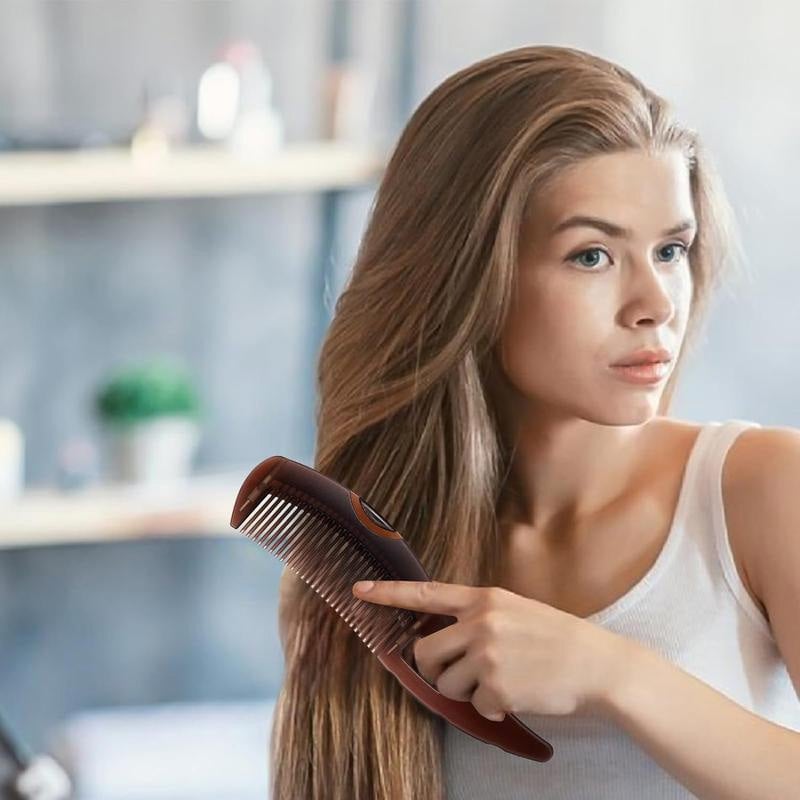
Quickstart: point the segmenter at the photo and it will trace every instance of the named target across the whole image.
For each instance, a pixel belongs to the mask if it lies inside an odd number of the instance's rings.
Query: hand
[[[364,594],[354,584],[353,595],[365,601],[414,611],[438,613],[457,617],[457,622],[428,636],[418,638],[412,649],[418,672],[446,697],[471,703],[487,719],[502,720],[506,713],[531,713],[561,715],[606,708],[614,682],[620,680],[634,642],[571,614],[499,587],[477,587],[433,581],[375,581],[372,589]]]

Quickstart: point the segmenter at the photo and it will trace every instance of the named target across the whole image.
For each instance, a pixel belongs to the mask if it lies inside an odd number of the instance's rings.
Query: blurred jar
[[[272,104],[273,79],[258,47],[248,40],[236,40],[223,49],[219,59],[205,70],[198,83],[197,110],[197,127],[204,139],[221,141],[237,156],[244,158],[258,158],[271,155],[283,147],[285,136],[283,117]]]
[[[19,426],[10,419],[0,418],[0,502],[15,500],[22,493],[24,486],[24,436]]]
[[[113,430],[108,432],[108,444],[110,452],[110,478],[118,481],[153,484],[170,483],[184,479],[190,475],[201,434],[200,426],[193,420],[177,415],[161,417],[137,423],[124,430]]]
[[[103,424],[110,458],[109,468],[112,480],[141,483],[157,483],[172,482],[189,476],[201,435],[200,418],[201,414],[198,390],[188,370],[176,360],[160,358],[141,364],[126,365],[102,382],[95,397],[95,407]]]

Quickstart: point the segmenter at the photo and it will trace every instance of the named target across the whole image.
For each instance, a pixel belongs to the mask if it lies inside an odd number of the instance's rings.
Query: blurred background
[[[800,113],[795,102],[800,9],[793,3],[473,0],[2,0],[0,10],[0,724],[0,784],[27,775],[20,796],[104,800],[247,800],[268,797],[267,749],[273,703],[283,677],[276,611],[280,562],[228,527],[236,490],[252,467],[272,453],[313,464],[315,358],[334,303],[353,261],[383,166],[400,131],[419,102],[451,72],[501,50],[534,43],[577,46],[620,63],[673,103],[683,122],[699,130],[713,153],[736,212],[749,267],[746,279],[726,288],[715,301],[700,357],[687,366],[673,415],[699,421],[735,417],[800,428],[800,327],[797,322],[800,273],[792,256],[798,207]]]

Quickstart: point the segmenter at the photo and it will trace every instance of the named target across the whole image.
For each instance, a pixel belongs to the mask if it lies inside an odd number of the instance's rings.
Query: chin
[[[609,426],[638,426],[650,422],[653,418],[658,416],[659,396],[655,395],[651,399],[643,398],[633,401],[617,401],[612,404],[604,403],[601,409],[588,410],[581,415],[588,421]]]

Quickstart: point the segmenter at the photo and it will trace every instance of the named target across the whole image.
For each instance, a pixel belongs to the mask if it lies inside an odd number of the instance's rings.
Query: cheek
[[[671,283],[667,286],[667,290],[674,306],[674,317],[666,326],[677,336],[682,336],[687,325],[690,312],[693,289],[693,280],[691,274],[688,270],[685,272],[676,274]]]
[[[681,319],[685,323],[689,314],[694,286],[694,279],[690,270],[687,270],[681,283],[680,289],[677,295],[676,302],[677,314]]]
[[[608,336],[609,310],[606,298],[591,292],[576,292],[573,287],[562,287],[562,291],[551,291],[528,298],[512,309],[504,333],[504,355],[506,370],[515,383],[530,387],[543,381],[576,379],[600,358],[598,354]]]

